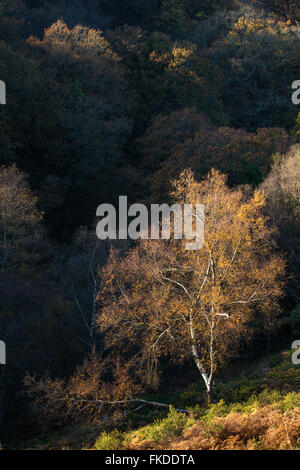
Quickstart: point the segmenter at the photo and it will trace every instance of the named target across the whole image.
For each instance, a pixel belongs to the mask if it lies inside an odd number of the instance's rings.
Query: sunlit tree
[[[101,331],[106,333],[107,344],[123,351],[140,351],[134,356],[133,363],[139,363],[147,379],[153,384],[158,361],[162,356],[169,357],[175,364],[188,360],[193,360],[204,382],[209,396],[213,387],[213,379],[216,371],[238,352],[241,341],[250,337],[253,330],[253,322],[257,316],[261,322],[270,323],[277,309],[277,301],[282,289],[281,278],[284,272],[284,262],[281,256],[274,253],[272,233],[262,212],[265,202],[263,194],[257,191],[247,201],[240,190],[230,190],[226,185],[226,177],[214,170],[200,184],[195,181],[190,171],[185,171],[174,184],[173,198],[179,203],[204,204],[206,209],[204,244],[202,249],[195,251],[186,250],[186,240],[143,240],[123,258],[113,251],[106,269],[106,281],[99,297],[104,306],[98,316],[98,324]]]
[[[14,166],[7,168],[3,167],[0,171],[0,240],[1,268],[2,272],[9,270],[25,270],[36,260],[39,255],[39,245],[42,235],[42,229],[41,225],[42,215],[37,208],[37,198],[33,196],[23,174]]]

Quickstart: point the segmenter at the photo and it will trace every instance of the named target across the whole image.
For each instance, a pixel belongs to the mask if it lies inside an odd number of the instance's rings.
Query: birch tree
[[[204,204],[206,213],[204,247],[197,251],[186,251],[185,240],[142,240],[123,258],[114,250],[104,271],[104,286],[99,296],[103,307],[97,318],[99,329],[106,334],[107,345],[133,355],[132,361],[143,371],[143,377],[153,384],[157,378],[157,367],[160,358],[166,357],[176,364],[192,359],[203,380],[209,397],[212,391],[215,372],[238,352],[241,341],[249,338],[253,330],[253,321],[258,318],[269,323],[278,310],[277,300],[281,294],[285,261],[274,251],[273,232],[263,214],[265,200],[262,192],[255,191],[252,197],[246,199],[241,190],[232,190],[227,187],[225,176],[214,170],[199,184],[190,171],[185,171],[174,184],[173,199],[180,203]]]
[[[66,277],[68,282],[71,281],[72,295],[77,310],[83,323],[85,332],[79,339],[88,344],[93,350],[95,343],[95,317],[97,309],[97,294],[102,285],[101,268],[108,254],[108,246],[97,238],[95,232],[88,231],[87,227],[80,227],[75,236],[74,242],[75,254],[68,260],[65,268],[68,273]]]

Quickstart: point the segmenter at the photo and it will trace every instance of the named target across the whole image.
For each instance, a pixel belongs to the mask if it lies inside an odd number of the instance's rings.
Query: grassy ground
[[[300,367],[292,364],[290,352],[282,352],[268,357],[255,363],[239,377],[233,380],[220,382],[216,389],[216,394],[220,399],[214,404],[209,407],[201,407],[195,403],[199,394],[198,386],[193,386],[181,394],[181,399],[190,405],[189,415],[178,414],[173,407],[166,418],[156,420],[152,423],[129,432],[122,432],[115,430],[110,433],[103,432],[95,442],[93,448],[99,450],[122,449],[171,449],[182,450],[201,449],[205,450],[222,449],[300,449]]]
[[[85,449],[106,450],[129,449],[177,449],[181,450],[202,449],[300,449],[300,366],[292,365],[291,352],[285,352],[269,355],[265,359],[256,361],[241,370],[239,374],[224,373],[224,377],[219,379],[215,392],[216,399],[214,404],[209,407],[205,406],[201,400],[204,390],[201,383],[193,384],[184,389],[150,397],[159,401],[173,403],[175,407],[188,409],[188,414],[177,413],[172,406],[169,412],[151,408],[130,416],[116,429],[112,429],[102,432],[98,425],[89,425],[68,427],[51,434],[41,435],[36,439],[7,444],[4,448],[41,449]]]

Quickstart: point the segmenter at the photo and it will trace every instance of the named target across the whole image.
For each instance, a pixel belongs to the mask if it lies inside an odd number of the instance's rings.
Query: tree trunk
[[[210,406],[212,402],[211,391],[212,390],[207,390],[207,406]]]
[[[212,388],[212,380],[213,376],[212,373],[212,369],[210,375],[207,374],[203,366],[199,357],[195,342],[195,337],[192,311],[190,314],[190,320],[189,324],[190,328],[191,346],[192,348],[193,358],[197,368],[199,371],[204,382],[206,387],[207,397],[207,402],[209,406],[211,404]]]
[[[214,389],[213,382],[212,382],[207,389],[207,405],[209,406],[215,402],[214,399],[215,394],[214,393]]]

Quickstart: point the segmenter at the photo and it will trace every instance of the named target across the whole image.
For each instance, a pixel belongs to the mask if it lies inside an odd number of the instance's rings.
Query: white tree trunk
[[[193,358],[198,369],[204,381],[208,395],[211,393],[212,372],[211,368],[211,373],[208,375],[205,370],[200,360],[196,346],[195,335],[193,319],[193,315],[191,311],[190,314],[190,318],[189,322],[190,330],[191,344],[193,356]]]

